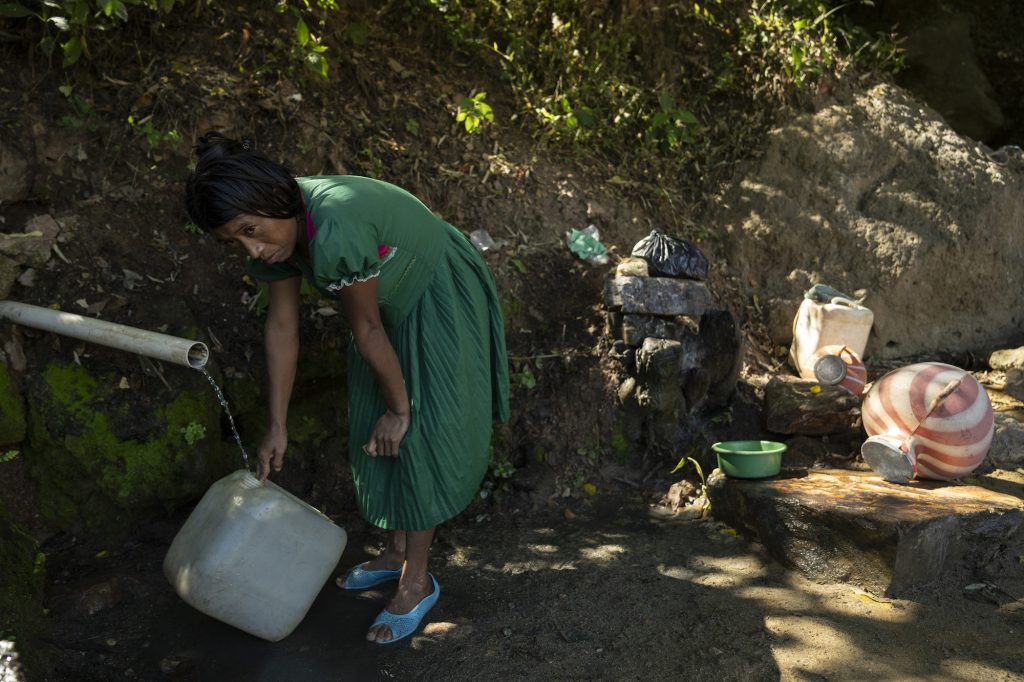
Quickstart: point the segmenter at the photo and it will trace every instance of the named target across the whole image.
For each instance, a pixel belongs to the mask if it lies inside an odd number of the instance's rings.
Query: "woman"
[[[284,167],[241,144],[212,132],[199,139],[197,164],[187,180],[186,201],[191,221],[224,242],[245,247],[250,275],[269,285],[269,306],[265,328],[270,424],[258,451],[260,480],[281,468],[287,445],[286,415],[299,355],[299,290],[302,277],[341,305],[354,337],[348,352],[350,459],[359,507],[367,521],[390,531],[384,554],[349,571],[337,584],[345,590],[362,590],[390,580],[399,580],[395,596],[370,627],[366,639],[379,643],[395,642],[414,632],[441,592],[436,579],[427,572],[428,551],[437,525],[463,511],[475,494],[488,466],[491,423],[508,419],[508,378],[501,312],[494,281],[482,259],[464,235],[439,218],[408,192],[384,182],[357,176],[293,177]]]

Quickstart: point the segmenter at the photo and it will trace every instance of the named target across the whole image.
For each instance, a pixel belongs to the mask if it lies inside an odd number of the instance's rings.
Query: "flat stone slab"
[[[707,482],[714,517],[756,538],[780,561],[818,582],[852,582],[892,597],[912,597],[921,590],[961,589],[967,584],[984,580],[1009,580],[1024,584],[1024,568],[1017,556],[1024,554],[1024,499],[973,485],[919,481],[902,486],[884,481],[875,473],[841,470],[813,470],[805,473],[786,473],[771,479],[752,480],[730,479],[716,470]]]
[[[606,280],[604,292],[605,306],[610,310],[626,313],[669,316],[683,316],[700,317],[709,307],[712,301],[710,291],[703,283],[691,280],[659,277],[616,276]]]

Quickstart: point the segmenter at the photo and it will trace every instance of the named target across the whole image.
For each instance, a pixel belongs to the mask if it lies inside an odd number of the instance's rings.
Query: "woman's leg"
[[[433,586],[427,574],[427,569],[429,550],[434,534],[434,529],[420,531],[396,531],[396,535],[400,533],[404,536],[404,549],[405,563],[396,593],[387,607],[388,612],[398,615],[407,614],[433,591]],[[368,641],[389,641],[392,636],[389,628],[384,624],[368,630],[367,637]]]
[[[405,561],[407,537],[405,531],[389,531],[385,548],[379,556],[367,562],[363,568],[368,571],[379,570],[392,570],[401,569]],[[338,587],[344,587],[346,576],[342,575],[337,580]]]

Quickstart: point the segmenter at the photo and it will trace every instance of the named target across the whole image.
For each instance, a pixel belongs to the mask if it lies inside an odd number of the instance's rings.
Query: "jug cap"
[[[839,356],[830,354],[823,356],[816,361],[813,367],[813,372],[819,383],[829,385],[838,385],[846,378],[847,372],[847,365]]]

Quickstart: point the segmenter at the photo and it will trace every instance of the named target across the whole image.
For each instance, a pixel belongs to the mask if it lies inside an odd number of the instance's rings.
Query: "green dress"
[[[370,457],[362,451],[378,418],[388,409],[373,373],[351,342],[348,350],[349,454],[359,506],[366,520],[385,529],[426,530],[460,513],[473,498],[488,467],[491,423],[508,419],[508,374],[502,316],[494,280],[478,252],[461,232],[436,216],[410,193],[386,182],[358,176],[296,177],[308,208],[309,264],[296,255],[291,262],[271,265],[249,260],[249,273],[264,282],[302,275],[324,295],[334,298],[343,287],[371,277],[378,277],[378,301],[385,330],[397,354],[410,400],[411,425],[400,446],[400,457]]]

